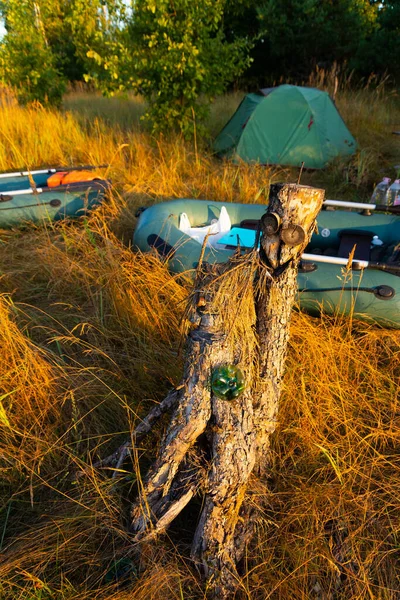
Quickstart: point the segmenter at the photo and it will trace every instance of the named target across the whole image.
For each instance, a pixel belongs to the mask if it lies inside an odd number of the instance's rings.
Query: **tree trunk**
[[[324,199],[324,191],[306,186],[282,185],[271,185],[268,210],[262,221],[262,232],[260,254],[261,265],[259,270],[260,284],[256,297],[257,330],[259,341],[260,368],[259,373],[259,393],[255,401],[255,420],[258,432],[257,437],[258,471],[262,473],[268,465],[270,435],[275,430],[282,377],[285,361],[290,330],[289,326],[291,313],[297,290],[297,273],[301,255],[309,241],[316,225],[316,218]],[[268,216],[275,214],[280,222],[280,229],[274,234],[269,227]],[[300,244],[295,243],[300,238]]]
[[[132,530],[137,541],[148,539],[164,531],[195,494],[202,493],[204,500],[192,547],[192,554],[201,567],[212,594],[219,599],[230,598],[237,586],[238,575],[236,568],[251,533],[251,517],[249,508],[244,502],[249,477],[256,468],[259,473],[266,473],[271,435],[275,429],[279,405],[280,390],[289,333],[290,316],[297,288],[297,269],[300,258],[314,230],[316,217],[322,205],[324,194],[322,190],[291,184],[271,185],[268,209],[261,221],[261,247],[241,255],[237,254],[228,264],[199,267],[187,314],[194,325],[188,336],[186,357],[182,384],[177,388],[173,414],[157,458],[146,479],[137,502],[132,509]],[[242,369],[247,385],[243,393],[230,401],[216,395],[209,383],[215,369],[224,365],[236,365]]]

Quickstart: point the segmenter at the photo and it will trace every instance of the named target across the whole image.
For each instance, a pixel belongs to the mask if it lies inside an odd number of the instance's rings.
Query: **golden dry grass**
[[[293,177],[293,171],[219,163],[202,146],[197,150],[179,138],[157,141],[138,128],[119,127],[87,115],[82,119],[37,107],[22,108],[4,97],[0,109],[0,170],[52,164],[111,164],[106,172],[116,186],[111,199],[85,220],[0,232],[0,358],[2,365],[0,380],[0,596],[1,600],[186,599],[205,598],[194,570],[185,556],[197,509],[183,516],[167,538],[146,548],[139,562],[125,530],[127,511],[136,491],[136,469],[128,465],[116,482],[90,466],[124,441],[135,422],[179,380],[182,365],[179,330],[191,283],[170,275],[156,257],[134,254],[129,246],[137,207],[175,196],[214,198],[247,202],[263,201],[270,181]],[[268,497],[268,508],[259,520],[256,538],[248,549],[240,589],[244,598],[292,600],[315,598],[396,600],[399,596],[400,524],[400,410],[398,401],[400,333],[326,317],[316,319],[295,312],[278,428],[274,441],[269,482],[253,481],[250,492]],[[121,587],[103,578],[117,560],[128,555],[140,572]],[[147,465],[154,455],[163,424],[159,425],[139,451],[140,464]],[[381,149],[390,163],[393,139],[380,120],[375,126],[383,135]],[[394,123],[400,111],[392,96],[385,101],[387,123]],[[349,182],[351,194],[365,192],[367,183]],[[331,187],[339,176],[333,167],[325,175]],[[331,195],[346,183],[340,170],[340,186],[330,188]],[[341,97],[350,112],[352,99]],[[359,94],[358,112],[366,104]]]

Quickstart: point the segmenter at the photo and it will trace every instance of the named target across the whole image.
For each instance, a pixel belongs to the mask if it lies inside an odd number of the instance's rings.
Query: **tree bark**
[[[271,185],[268,209],[261,221],[261,247],[241,256],[237,254],[228,264],[199,267],[187,314],[194,324],[188,336],[183,380],[176,392],[173,414],[160,448],[158,456],[145,481],[138,500],[132,508],[132,531],[136,541],[146,540],[161,533],[197,493],[204,495],[202,509],[192,544],[192,555],[200,566],[213,596],[222,600],[232,596],[237,586],[238,578],[236,567],[251,533],[250,509],[244,502],[249,477],[255,469],[261,474],[267,471],[271,435],[275,429],[279,406],[279,397],[289,334],[290,316],[297,288],[297,271],[300,258],[314,230],[316,217],[322,205],[324,194],[322,190],[291,184]],[[231,401],[215,396],[209,384],[214,369],[228,364],[239,365],[245,374],[247,387],[241,395]]]
[[[260,256],[259,280],[260,284],[255,298],[257,321],[256,325],[259,341],[260,368],[259,373],[259,391],[255,400],[255,420],[258,431],[257,435],[258,473],[264,473],[268,463],[270,436],[275,430],[279,404],[279,398],[290,330],[290,317],[297,290],[297,280],[298,264],[316,226],[316,218],[324,199],[324,191],[306,186],[284,185],[271,185],[267,215],[276,214],[281,220],[281,229],[273,234],[268,234],[265,218],[262,219],[262,230]],[[304,241],[296,245],[289,239],[289,243],[282,242],[282,231],[287,231],[293,225],[300,226],[304,232]]]

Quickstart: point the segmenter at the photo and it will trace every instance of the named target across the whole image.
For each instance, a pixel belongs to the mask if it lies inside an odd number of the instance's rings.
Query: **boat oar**
[[[346,208],[362,210],[377,211],[381,211],[389,213],[396,214],[400,215],[400,205],[396,206],[390,206],[379,204],[373,204],[333,200],[328,199],[323,202],[323,206],[328,206],[340,208]]]
[[[53,193],[59,191],[58,188],[61,187],[66,188],[66,185],[62,186],[51,188],[29,188],[22,190],[17,190],[0,193],[0,210],[2,210],[1,205],[6,202],[11,201],[15,196],[26,195],[38,195],[44,193]],[[72,191],[81,185],[90,184],[88,187],[96,189],[98,187],[106,189],[105,185],[99,181],[94,180],[89,182],[76,182],[68,186]],[[74,188],[72,186],[78,186]]]
[[[25,189],[27,190],[22,190],[8,191],[4,193],[0,193],[0,202],[11,200],[14,196],[30,194],[39,194],[43,192],[43,188],[35,188],[37,189],[29,188]],[[55,188],[51,188],[49,189],[53,189]]]
[[[41,207],[46,206],[50,206],[53,208],[57,208],[61,206],[63,202],[59,199],[55,198],[56,199],[52,199],[48,202],[41,202],[33,204],[25,204],[23,207],[24,209],[29,208],[36,208],[39,206]],[[9,206],[3,207],[0,203],[0,212],[5,211],[15,210],[19,210],[22,208],[19,206]]]
[[[395,265],[391,265],[387,263],[367,261],[368,260],[353,259],[351,263],[352,268],[356,270],[370,269],[400,273],[400,266]],[[304,253],[301,258],[305,261],[316,262],[346,266],[349,264],[349,260],[345,258]]]
[[[47,174],[51,174],[55,173],[59,171],[69,172],[73,171],[92,170],[103,168],[107,168],[111,165],[105,164],[104,165],[92,166],[94,165],[89,165],[77,167],[63,167],[51,168],[39,170],[28,171],[24,171],[5,173],[0,174],[0,179],[4,178],[17,177],[26,177],[32,175]]]

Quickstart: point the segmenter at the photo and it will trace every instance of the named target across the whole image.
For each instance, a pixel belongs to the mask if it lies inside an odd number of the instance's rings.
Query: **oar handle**
[[[363,269],[372,269],[400,273],[400,266],[379,262],[372,262],[365,260],[352,259],[352,267],[358,270]],[[341,266],[346,266],[350,261],[346,258],[304,253],[301,258],[301,259],[305,261],[318,262],[328,264],[333,264]]]
[[[38,188],[34,189],[32,188],[28,188],[25,190],[19,190],[7,191],[3,193],[0,193],[0,198],[3,198],[3,202],[6,199],[4,198],[11,199],[15,196],[22,195],[39,194],[43,192],[43,188]]]
[[[327,206],[339,208],[346,208],[362,210],[377,211],[381,211],[393,214],[397,214],[400,215],[400,205],[396,206],[389,206],[382,204],[371,204],[367,203],[351,202],[327,199],[323,203],[324,206]]]
[[[377,205],[371,204],[363,203],[347,201],[343,201],[327,199],[323,202],[323,206],[327,206],[341,208],[346,208],[364,210],[375,210]]]
[[[315,254],[304,253],[301,258],[306,261],[326,263],[327,264],[333,264],[341,266],[346,266],[349,262],[347,258],[338,257]],[[352,261],[352,265],[356,268],[360,269],[368,267],[370,263],[365,260],[358,260],[356,259]]]
[[[25,171],[11,172],[1,173],[0,175],[0,179],[19,177],[27,177],[30,175],[48,174],[52,174],[56,172],[56,168],[48,168],[50,169],[46,169],[31,171]]]
[[[110,186],[110,182],[107,180],[95,180],[89,181],[76,182],[69,184],[60,185],[55,187],[35,188],[28,188],[24,190],[16,190],[4,192],[0,193],[0,202],[5,202],[13,199],[14,196],[30,195],[32,194],[36,195],[44,193],[54,193],[60,191],[60,187],[64,191],[71,191],[75,190],[80,187],[87,187],[94,188],[99,187],[105,189]]]
[[[389,206],[378,204],[379,205],[375,205],[375,210],[382,211],[393,214],[398,215],[400,215],[400,205],[393,206]]]
[[[107,168],[111,166],[110,164],[104,164],[100,165],[87,165],[76,167],[59,167],[55,168],[55,171],[63,171],[68,172],[73,171],[94,170],[102,168]]]
[[[46,169],[32,170],[23,170],[15,172],[3,173],[0,174],[0,179],[8,178],[13,177],[27,177],[31,175],[48,174],[52,174],[58,171],[62,171],[66,172],[88,170],[93,170],[103,168],[107,168],[111,165],[107,164],[101,165],[88,165],[76,167],[51,167]]]
[[[389,271],[393,272],[400,273],[400,266],[396,265],[392,265],[387,263],[377,262],[370,262],[368,266],[368,268],[385,271]]]

